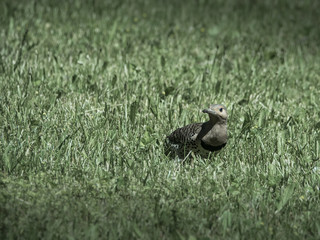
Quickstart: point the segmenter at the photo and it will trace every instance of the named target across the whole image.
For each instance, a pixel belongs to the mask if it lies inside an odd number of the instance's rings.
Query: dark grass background
[[[13,1],[1,0],[0,8],[0,239],[252,239],[320,239],[320,164],[319,160],[320,124],[319,100],[320,90],[320,5],[319,1],[125,1]],[[162,147],[164,137],[174,129],[195,121],[204,121],[207,117],[199,112],[211,103],[224,103],[229,111],[229,141],[227,147],[216,157],[208,160],[198,159],[192,164],[181,165],[165,157]]]

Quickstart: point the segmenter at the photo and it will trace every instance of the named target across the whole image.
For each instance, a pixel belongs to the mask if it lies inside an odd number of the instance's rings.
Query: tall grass
[[[151,1],[5,1],[0,2],[0,223],[1,239],[96,239],[304,239],[318,239],[320,234],[320,163],[319,159],[320,139],[320,61],[319,4],[315,1]],[[198,159],[192,164],[181,165],[167,158],[162,148],[164,137],[176,128],[192,122],[205,121],[207,117],[199,111],[213,103],[224,103],[229,111],[229,139],[227,147],[213,159]]]

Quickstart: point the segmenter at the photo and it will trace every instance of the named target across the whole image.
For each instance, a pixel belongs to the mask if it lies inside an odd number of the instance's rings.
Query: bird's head
[[[227,120],[228,116],[227,111],[225,106],[221,104],[213,104],[207,109],[205,109],[201,112],[206,113],[209,115],[211,121],[216,122],[220,121],[225,122]]]

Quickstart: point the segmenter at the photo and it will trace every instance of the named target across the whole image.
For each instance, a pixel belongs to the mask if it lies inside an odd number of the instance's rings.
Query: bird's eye
[[[223,108],[220,108],[219,111],[222,112],[223,110]]]

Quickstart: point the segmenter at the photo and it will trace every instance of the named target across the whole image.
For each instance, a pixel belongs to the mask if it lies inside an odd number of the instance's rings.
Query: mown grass
[[[320,145],[320,58],[319,3],[315,1],[170,1],[42,1],[1,1],[0,6],[0,170],[0,239],[96,239],[320,239],[320,170],[319,153]],[[211,160],[198,159],[192,164],[179,165],[165,156],[162,147],[164,137],[177,127],[207,118],[199,111],[212,103],[224,103],[229,111],[229,141],[227,147]]]

